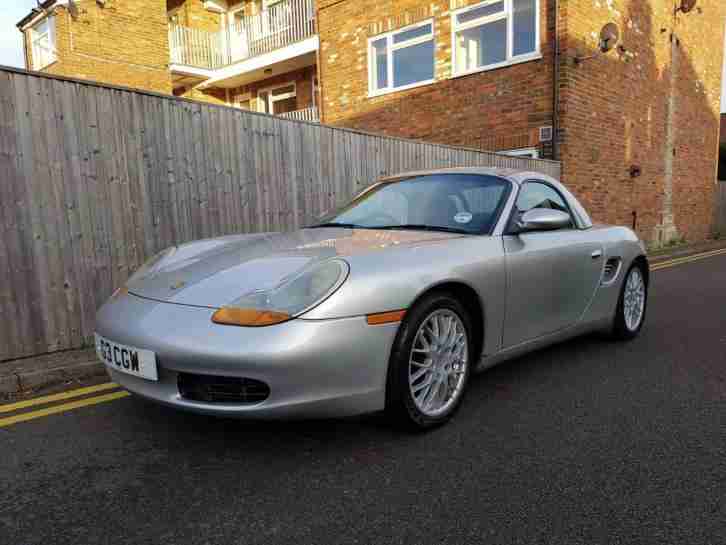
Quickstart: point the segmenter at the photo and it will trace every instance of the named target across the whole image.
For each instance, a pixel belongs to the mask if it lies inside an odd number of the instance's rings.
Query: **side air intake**
[[[602,283],[605,285],[609,284],[615,281],[620,271],[622,261],[620,257],[615,257],[607,260],[604,268],[603,275]]]

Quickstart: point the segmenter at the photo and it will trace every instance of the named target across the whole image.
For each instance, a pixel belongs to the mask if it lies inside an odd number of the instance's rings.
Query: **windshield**
[[[493,176],[469,174],[434,174],[383,183],[360,195],[352,202],[335,213],[325,217],[316,227],[337,226],[353,228],[384,229],[409,229],[436,230],[476,234],[485,234],[490,232],[496,221],[510,191],[511,184],[504,179]]]

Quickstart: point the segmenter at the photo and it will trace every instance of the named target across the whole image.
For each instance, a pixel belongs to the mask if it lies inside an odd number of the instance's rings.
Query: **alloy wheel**
[[[646,292],[644,279],[641,271],[638,267],[634,267],[630,272],[626,281],[623,303],[623,308],[625,323],[626,327],[631,331],[636,331],[640,325],[644,313]]]
[[[461,319],[454,311],[447,309],[440,309],[429,314],[418,329],[411,350],[409,361],[409,385],[412,397],[419,411],[430,417],[440,416],[454,406],[462,393],[469,361],[467,332]]]

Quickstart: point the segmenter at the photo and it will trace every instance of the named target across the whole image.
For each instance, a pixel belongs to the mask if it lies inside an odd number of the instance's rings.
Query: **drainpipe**
[[[313,97],[314,103],[317,102],[318,112],[318,119],[320,123],[324,123],[324,89],[321,58],[321,52],[322,44],[320,40],[320,28],[319,24],[320,18],[320,8],[315,3],[315,30],[318,36],[319,44],[316,54],[316,73],[318,84],[318,96],[316,97],[313,91]]]
[[[554,24],[553,81],[553,105],[552,120],[553,130],[552,151],[554,160],[559,160],[559,101],[560,53],[559,49],[560,45],[559,36],[559,15],[558,0],[552,0],[554,12]]]

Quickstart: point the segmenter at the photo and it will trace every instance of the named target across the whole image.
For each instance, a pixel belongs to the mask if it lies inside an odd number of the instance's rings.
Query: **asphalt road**
[[[653,273],[648,321],[640,339],[617,345],[592,335],[502,365],[474,378],[463,408],[449,425],[424,435],[403,434],[389,428],[382,418],[292,423],[250,423],[187,415],[128,398],[0,428],[0,542],[4,545],[126,543],[200,544],[321,543],[484,543],[631,544],[635,543],[726,544],[726,255]]]

